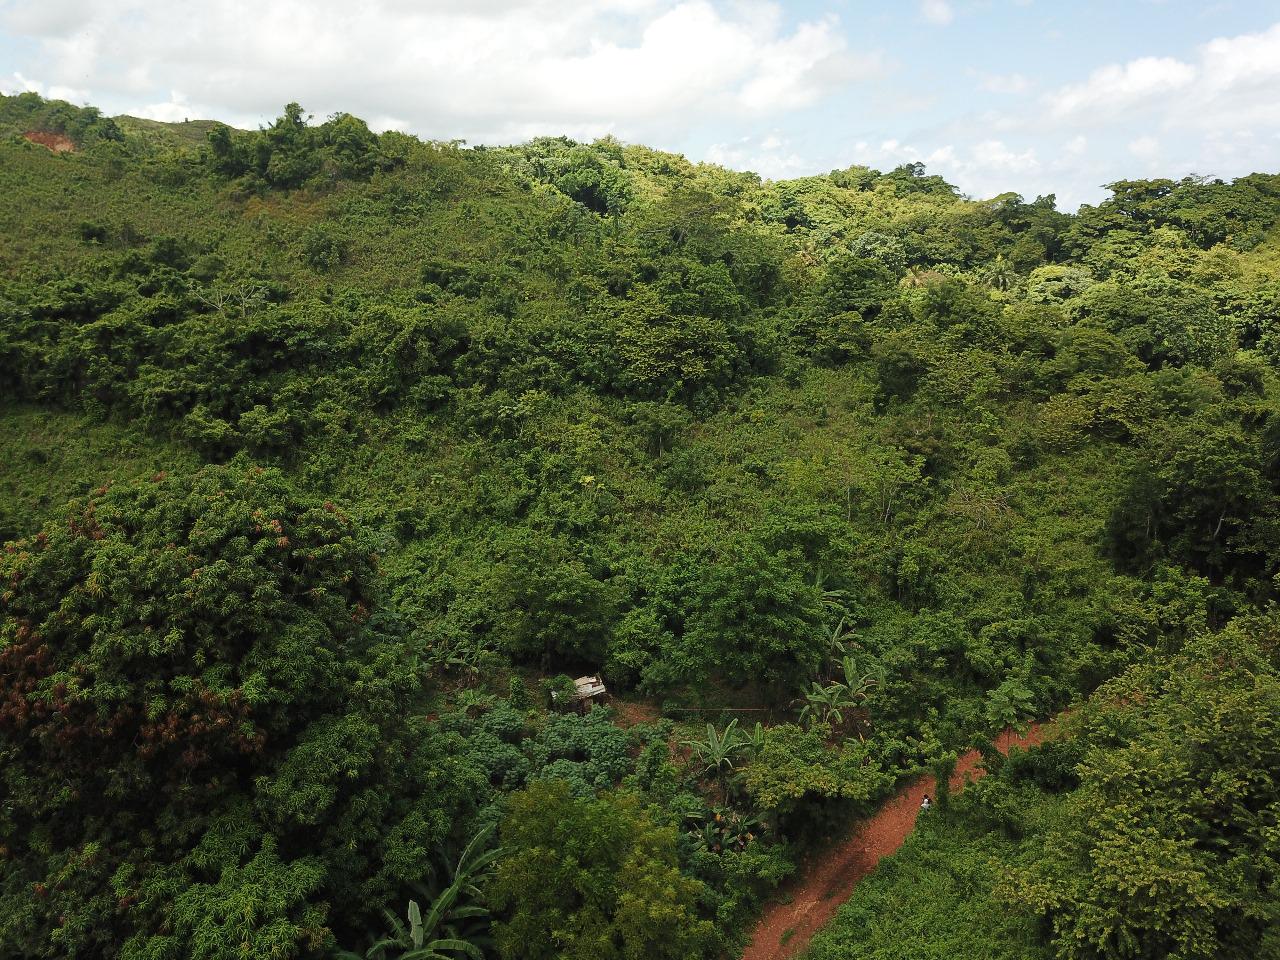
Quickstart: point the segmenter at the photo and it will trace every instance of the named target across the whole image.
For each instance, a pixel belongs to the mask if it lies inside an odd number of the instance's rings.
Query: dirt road
[[[913,830],[923,797],[935,795],[936,783],[933,777],[924,777],[909,784],[882,805],[878,811],[856,825],[848,837],[821,856],[802,865],[799,879],[779,892],[789,903],[776,902],[769,905],[758,923],[742,960],[785,960],[803,952],[814,934],[834,916],[840,906],[850,897],[855,886],[874,869],[880,859],[898,850]],[[973,749],[960,757],[951,780],[952,793],[959,792],[969,782],[984,775],[979,752]],[[1039,744],[1049,725],[1033,724],[1022,736],[1006,730],[994,743],[1003,754],[1012,747]]]

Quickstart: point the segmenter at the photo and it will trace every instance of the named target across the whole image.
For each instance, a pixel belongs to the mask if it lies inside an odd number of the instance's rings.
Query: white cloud
[[[1089,112],[1112,112],[1155,97],[1164,96],[1186,88],[1195,82],[1197,73],[1195,66],[1168,57],[1145,57],[1119,65],[1109,65],[1094,71],[1085,82],[1065,87],[1049,95],[1048,103],[1055,116],[1062,118]]]
[[[805,107],[885,68],[877,56],[851,52],[837,20],[830,16],[789,24],[779,2],[713,3],[709,0],[473,0],[464,4],[435,0],[372,0],[359,6],[337,0],[302,0],[145,3],[140,0],[14,0],[0,8],[5,30],[37,42],[40,56],[27,67],[50,86],[76,83],[108,109],[170,117],[194,104],[215,104],[218,118],[251,126],[273,117],[285,101],[297,99],[320,116],[341,109],[431,136],[494,142],[551,132],[582,136],[610,132],[627,138],[677,140],[681,134],[718,118],[759,118]]]
[[[178,122],[207,116],[208,111],[192,105],[180,91],[171,91],[170,98],[166,101],[150,104],[133,111],[135,116],[165,122]]]
[[[1213,40],[1202,46],[1190,63],[1171,57],[1146,57],[1097,69],[1082,83],[1065,86],[1045,97],[1053,116],[1063,120],[1089,116],[1122,117],[1138,111],[1159,117],[1166,127],[1186,127],[1204,130],[1280,123],[1280,22],[1266,31]]]
[[[1160,143],[1156,138],[1149,136],[1141,136],[1129,142],[1127,149],[1136,158],[1149,161],[1155,159],[1160,155],[1161,147]]]
[[[1041,163],[1034,148],[1015,149],[998,139],[986,139],[970,144],[949,143],[925,149],[892,138],[874,145],[864,141],[857,142],[852,150],[854,162],[885,170],[905,163],[923,162],[930,173],[940,174],[969,194],[980,197],[990,197],[1010,190],[1015,182],[1041,170]]]
[[[1216,87],[1224,87],[1239,83],[1253,83],[1259,80],[1273,80],[1280,77],[1280,23],[1264,32],[1244,35],[1233,38],[1218,38],[1205,45],[1202,52],[1207,82]]]
[[[1002,94],[1020,94],[1025,92],[1030,88],[1031,84],[1027,77],[1019,73],[1009,74],[991,74],[983,76],[980,81],[980,86],[984,91]]]
[[[791,147],[790,141],[775,134],[769,134],[762,138],[744,137],[731,144],[713,144],[707,149],[705,159],[709,162],[737,170],[749,170],[771,179],[780,179],[805,173],[809,167],[803,157]]]
[[[985,124],[1010,143],[1062,144],[1055,153],[1045,146],[1046,162],[1015,175],[1043,190],[1055,190],[1068,209],[1083,200],[1097,201],[1099,185],[1136,175],[1135,160],[1146,175],[1178,177],[1195,173],[1226,177],[1275,168],[1280,160],[1280,137],[1269,135],[1280,130],[1280,23],[1259,32],[1211,40],[1184,57],[1150,56],[1106,65],[1037,99],[1036,108],[1002,114],[998,123]],[[954,139],[958,124],[942,134]],[[958,178],[964,189],[974,189],[962,178]],[[1015,155],[1024,148],[1010,148]]]
[[[26,92],[41,93],[41,85],[24,76],[19,72],[15,71],[8,77],[0,78],[0,93],[10,96]]]
[[[972,163],[981,169],[996,172],[1023,173],[1039,169],[1039,162],[1034,149],[1030,148],[1020,151],[1009,148],[1002,140],[984,140],[972,147]]]
[[[1263,32],[1213,40],[1201,49],[1199,69],[1200,80],[1190,113],[1200,126],[1222,127],[1228,125],[1243,129],[1258,126],[1280,127],[1280,22]]]
[[[88,99],[88,90],[59,84],[45,84],[27,77],[15,70],[8,78],[0,78],[0,93],[11,95],[27,92],[34,92],[45,98],[63,100],[74,103],[85,103]]]
[[[954,11],[948,0],[922,0],[920,7],[920,12],[923,19],[930,23],[938,25],[948,25],[954,20]]]
[[[1104,66],[1030,101],[1011,101],[994,110],[977,108],[907,137],[880,139],[865,137],[851,149],[855,161],[883,169],[919,159],[971,196],[985,197],[1015,188],[1026,197],[1055,192],[1063,209],[1102,198],[1101,185],[1137,175],[1179,177],[1195,173],[1232,178],[1255,170],[1275,170],[1280,163],[1280,28],[1279,24],[1258,32],[1211,40],[1186,55],[1137,58]],[[974,74],[977,84],[989,92],[1018,90],[1022,85],[1009,77]]]
[[[1213,40],[1185,55],[1141,58],[1107,65],[1032,100],[1014,100],[994,109],[975,109],[906,135],[877,137],[865,134],[830,164],[861,163],[882,169],[920,160],[971,196],[988,197],[1013,189],[1028,197],[1055,192],[1063,210],[1102,198],[1101,185],[1137,175],[1178,177],[1195,173],[1229,177],[1280,166],[1280,26],[1258,32]],[[988,91],[1023,91],[1032,85],[1026,77],[974,73],[975,83]]]

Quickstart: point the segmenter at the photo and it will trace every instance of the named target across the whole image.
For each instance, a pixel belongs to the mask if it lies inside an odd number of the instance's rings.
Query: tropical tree
[[[844,611],[848,596],[848,591],[826,587],[826,578],[825,573],[819,571],[815,578],[814,589],[819,592],[821,602],[823,606],[836,611]],[[842,614],[838,629],[843,626],[845,618]]]
[[[841,616],[834,626],[828,627],[824,625],[823,630],[823,637],[828,653],[837,658],[844,654],[846,647],[846,638],[850,633],[845,616]]]
[[[878,795],[892,780],[873,756],[870,745],[854,740],[846,740],[833,749],[830,742],[831,728],[816,722],[807,729],[787,722],[766,729],[763,749],[742,771],[743,790],[750,798],[754,810],[763,815],[772,827],[786,827],[781,821],[836,799],[864,803]]]
[[[442,740],[400,724],[418,687],[403,637],[370,623],[378,602],[374,544],[337,504],[302,498],[279,472],[238,465],[117,484],[69,506],[61,520],[0,552],[0,769],[2,874],[48,892],[21,910],[0,911],[0,942],[23,956],[183,955],[178,944],[198,941],[227,945],[198,955],[217,960],[242,953],[285,957],[366,924],[369,897],[413,881],[412,869],[468,807],[477,776],[446,755]],[[89,852],[83,869],[69,867]]]
[[[491,889],[491,901],[502,916],[494,930],[499,953],[507,960],[685,960],[706,955],[714,937],[711,923],[698,916],[698,906],[708,892],[703,882],[681,873],[675,828],[659,825],[639,797],[629,793],[607,793],[588,799],[575,798],[566,782],[555,780],[534,783],[509,799],[501,833],[504,856]]]
[[[987,283],[994,288],[1001,291],[1007,291],[1016,283],[1017,275],[1013,267],[1004,256],[1000,254],[987,270],[985,276]]]
[[[1275,878],[1280,859],[1274,816],[1280,805],[1280,681],[1273,662],[1278,624],[1273,616],[1234,622],[1220,633],[1195,639],[1178,657],[1141,664],[1103,688],[1076,726],[1088,745],[1075,769],[1080,782],[1036,849],[1040,852],[1036,863],[1012,870],[1007,892],[1010,903],[1037,916],[1052,935],[1053,955],[1060,960],[1175,957],[1191,960],[1275,956],[1280,917]]]

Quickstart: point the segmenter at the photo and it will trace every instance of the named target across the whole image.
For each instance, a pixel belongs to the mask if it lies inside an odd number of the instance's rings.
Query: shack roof
[[[575,679],[575,697],[580,700],[587,699],[607,693],[606,686],[598,676],[585,676]]]
[[[570,699],[576,702],[587,700],[607,693],[606,686],[598,676],[585,676],[578,678],[574,681],[575,689]],[[553,700],[558,698],[556,692],[552,691]]]

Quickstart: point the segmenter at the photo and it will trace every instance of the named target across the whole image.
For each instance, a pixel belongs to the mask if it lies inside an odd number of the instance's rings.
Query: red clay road
[[[833,917],[860,881],[874,870],[880,859],[898,850],[913,830],[923,796],[935,794],[936,783],[933,777],[925,777],[908,784],[871,816],[856,825],[850,837],[806,865],[797,883],[784,891],[790,902],[768,904],[742,960],[786,960],[803,952],[814,934]],[[975,749],[960,756],[950,782],[953,793],[985,774],[979,753]],[[1046,725],[1033,724],[1023,736],[1006,729],[994,743],[1003,754],[1015,745],[1023,747],[1041,743]]]

